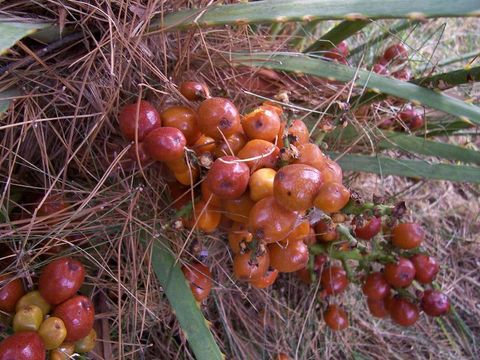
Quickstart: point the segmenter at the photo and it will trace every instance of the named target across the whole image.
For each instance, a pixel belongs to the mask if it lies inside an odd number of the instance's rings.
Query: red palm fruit
[[[308,129],[304,122],[300,120],[293,120],[286,132],[286,123],[282,121],[278,134],[278,140],[277,144],[280,149],[285,146],[284,138],[288,136],[289,144],[296,146],[298,146],[301,144],[305,144],[309,142],[310,137]]]
[[[388,263],[385,267],[384,276],[387,282],[392,286],[396,288],[403,288],[409,286],[412,282],[415,276],[415,268],[413,264],[410,260],[406,258],[400,257],[396,263]]]
[[[157,127],[161,127],[161,118],[154,106],[146,100],[140,100],[142,101],[125,105],[121,110],[119,116],[119,124],[121,132],[127,140],[134,141],[136,131],[138,136],[138,141],[143,141],[147,134]]]
[[[397,247],[401,249],[413,249],[420,246],[425,237],[425,233],[421,225],[414,223],[402,223],[395,226],[392,230],[392,236],[391,240],[393,244]]]
[[[182,95],[187,99],[191,101],[196,101],[203,100],[211,96],[208,87],[204,84],[199,82],[193,81],[184,81],[180,86],[179,90]]]
[[[280,127],[281,123],[280,118],[275,111],[272,111],[271,109],[262,106],[245,115],[242,121],[242,126],[245,133],[250,139],[260,139],[273,142],[278,134]]]
[[[390,62],[399,63],[397,64],[403,63],[408,60],[408,52],[406,46],[401,43],[397,43],[399,44],[394,44],[388,47],[385,51],[382,58],[388,62]]]
[[[382,228],[382,225],[381,218],[377,217],[373,217],[367,221],[360,227],[355,227],[354,232],[356,237],[357,237],[364,240],[370,240],[380,232]]]
[[[345,311],[336,304],[331,304],[333,305],[329,305],[324,313],[324,318],[327,326],[331,329],[335,331],[343,330],[348,327],[348,317]]]
[[[263,289],[264,289],[272,285],[273,285],[277,278],[279,273],[278,270],[274,269],[275,270],[267,270],[267,272],[261,277],[257,279],[253,279],[249,281],[252,286],[256,288]]]
[[[245,163],[240,161],[237,157],[231,156],[225,156],[215,160],[215,161],[207,174],[206,179],[207,185],[211,192],[222,199],[238,199],[246,190],[249,182],[250,174],[250,169]]]
[[[346,273],[344,269],[338,266],[331,266],[324,269],[321,276],[321,284],[327,295],[336,295],[342,293],[347,287],[349,283]]]
[[[399,325],[407,327],[415,324],[419,317],[419,311],[418,306],[406,299],[397,296],[393,298],[389,307],[389,312],[392,320]]]
[[[239,131],[241,126],[240,121],[240,116],[238,111],[234,104],[228,99],[213,97],[205,100],[201,103],[198,109],[198,125],[202,133],[217,140],[222,140],[232,135],[236,132]]]
[[[285,272],[285,273],[298,271],[307,265],[309,257],[308,247],[301,241],[291,242],[287,244],[274,243],[269,245],[268,248],[270,255],[270,266],[280,272]]]
[[[370,299],[375,300],[379,300],[383,299],[390,294],[390,286],[385,279],[383,274],[379,272],[373,272],[368,275],[362,288],[364,294]]]
[[[17,333],[6,338],[0,343],[0,360],[45,360],[46,356],[46,351],[42,341],[37,332],[27,331]]]
[[[428,284],[432,282],[435,278],[439,271],[439,265],[437,261],[432,257],[422,254],[417,254],[410,258],[414,266],[416,271],[415,275],[415,279],[419,282],[423,284]]]
[[[211,290],[213,284],[212,279],[212,275],[209,268],[203,264],[199,262],[195,262],[188,265],[183,265],[182,270],[185,278],[190,285],[191,290],[194,297],[197,301],[201,302],[207,298]]]
[[[181,131],[184,135],[186,139],[189,146],[194,145],[196,141],[200,138],[201,134],[197,122],[198,122],[197,115],[195,111],[187,107],[183,106],[171,106],[162,112],[160,115],[164,127],[171,127],[176,128]]]
[[[448,313],[450,309],[450,303],[448,298],[445,294],[440,291],[428,289],[429,290],[425,290],[421,296],[421,308],[427,315],[435,317],[442,316]]]
[[[160,127],[151,131],[146,137],[144,141],[144,144],[146,152],[151,158],[157,161],[175,161],[181,159],[184,155],[186,143],[186,139],[182,132],[176,128],[170,127]]]
[[[10,277],[6,275],[0,275],[0,310],[6,312],[11,313],[15,311],[15,307],[17,302],[25,293],[25,291],[21,279],[10,279]]]

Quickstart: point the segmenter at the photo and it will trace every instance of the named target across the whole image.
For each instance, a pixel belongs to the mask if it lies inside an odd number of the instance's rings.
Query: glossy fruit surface
[[[196,262],[191,264],[182,266],[182,270],[186,280],[189,282],[192,293],[195,299],[200,302],[207,298],[211,290],[213,283],[212,279],[212,275],[209,268],[200,262]]]
[[[261,277],[257,279],[253,279],[249,281],[252,286],[256,288],[263,289],[264,289],[272,285],[276,280],[278,276],[279,272],[279,271],[275,269],[273,270],[267,270],[267,272]]]
[[[237,254],[245,250],[248,243],[252,241],[253,236],[248,230],[246,224],[242,223],[234,223],[228,233],[228,241],[231,249],[234,254]]]
[[[308,247],[301,241],[292,242],[286,244],[274,243],[269,245],[268,248],[270,255],[270,266],[280,272],[285,272],[285,273],[298,271],[307,265],[309,257]]]
[[[6,275],[0,275],[0,311],[9,312],[14,312],[16,303],[25,293],[22,281],[21,279],[12,279]]]
[[[432,257],[422,254],[417,254],[410,258],[414,266],[416,271],[415,275],[415,279],[419,282],[423,284],[428,284],[432,282],[435,278],[438,273],[440,268],[438,262]]]
[[[339,164],[329,159],[328,158],[325,162],[324,167],[320,170],[322,175],[323,181],[325,183],[331,182],[336,183],[342,183],[343,179],[343,172]]]
[[[218,158],[219,157],[231,155],[237,155],[239,151],[243,148],[248,141],[246,135],[242,132],[236,132],[228,137],[226,143],[225,141],[221,141],[218,143],[213,151],[214,156]]]
[[[311,246],[317,243],[317,240],[316,233],[313,227],[311,226],[310,226],[308,235],[303,239],[303,241],[307,246]]]
[[[300,164],[292,164],[282,167],[277,173],[274,180],[274,188],[273,190],[275,199],[280,205],[289,210],[296,211],[306,210],[313,206],[313,202],[323,182],[321,173],[316,169],[308,165]]]
[[[299,213],[285,209],[278,204],[273,196],[270,196],[262,199],[255,204],[250,211],[248,227],[254,238],[254,239],[263,240],[269,243],[279,241],[287,237],[294,227]]]
[[[237,222],[248,223],[249,215],[251,209],[255,204],[250,198],[249,194],[245,192],[242,196],[237,199],[228,200],[224,200],[223,207],[224,211],[223,214],[228,218],[232,220]]]
[[[382,223],[381,218],[377,217],[373,217],[369,219],[364,221],[362,225],[363,226],[356,226],[354,230],[354,232],[355,236],[361,239],[366,240],[370,240],[380,232],[382,228]]]
[[[193,148],[197,154],[201,155],[201,154],[209,152],[209,153],[213,153],[216,147],[216,144],[215,139],[212,138],[204,135],[200,135],[202,136],[195,142]]]
[[[238,158],[231,156],[225,156],[216,160],[208,172],[206,178],[207,185],[212,193],[223,199],[238,199],[246,190],[249,182],[250,174],[250,169],[244,162],[238,161]]]
[[[187,143],[186,139],[182,132],[176,128],[172,127],[161,127],[153,130],[147,135],[144,141],[145,150],[152,159],[159,161],[174,161],[180,159],[184,156],[185,147]]]
[[[320,188],[314,200],[314,206],[323,211],[328,213],[333,212],[337,212],[343,208],[348,202],[350,198],[350,191],[346,187],[339,183],[324,183]]]
[[[275,169],[266,168],[262,168],[252,173],[250,177],[249,184],[250,198],[256,202],[266,197],[273,195],[273,188],[274,180],[276,173]]]
[[[75,345],[75,352],[82,353],[87,353],[91,351],[95,348],[96,341],[97,339],[97,335],[96,330],[92,329],[87,336],[75,342],[74,347]]]
[[[268,251],[261,254],[254,254],[252,250],[250,250],[242,254],[235,255],[233,263],[233,269],[235,277],[240,280],[247,280],[251,281],[263,277],[266,273],[270,264],[270,261]]]
[[[211,192],[206,181],[201,182],[201,194],[202,200],[203,200],[207,203],[208,201],[209,206],[214,207],[221,208],[223,200]]]
[[[398,44],[394,44],[388,47],[385,51],[383,55],[383,58],[388,62],[402,63],[408,60],[408,53],[407,49],[404,44],[399,43]]]
[[[217,209],[213,207],[207,206],[206,202],[202,200],[195,203],[194,216],[192,221],[196,228],[205,232],[208,233],[212,232],[216,230],[221,220],[221,212]]]
[[[400,257],[396,263],[388,263],[385,267],[384,272],[384,276],[387,282],[392,286],[396,288],[401,288],[409,286],[412,282],[415,276],[415,268],[413,264],[410,260],[406,258]]]
[[[252,171],[262,168],[274,168],[276,165],[279,157],[280,149],[275,145],[267,141],[259,139],[255,139],[249,141],[238,153],[238,157],[241,159],[248,160],[244,162],[249,166]]]
[[[43,298],[52,305],[57,305],[76,294],[84,282],[85,274],[85,267],[78,261],[69,257],[63,257],[52,262],[45,266],[42,271],[39,280],[39,290]]]
[[[281,122],[279,117],[276,112],[269,109],[265,107],[260,107],[244,116],[242,122],[242,126],[244,130],[246,135],[251,139],[260,139],[268,141],[274,141],[280,129]]]
[[[345,270],[341,267],[337,266],[331,266],[324,269],[321,275],[321,284],[327,295],[334,295],[339,294],[344,291],[347,287],[349,283]]]
[[[182,172],[174,172],[174,176],[177,181],[183,185],[188,186],[192,186],[197,182],[199,174],[199,171],[197,167],[192,167]]]
[[[184,81],[180,86],[179,90],[182,95],[188,100],[193,101],[204,100],[210,96],[208,88],[205,84],[199,82],[193,81]]]
[[[397,247],[403,249],[412,249],[420,246],[425,237],[425,233],[423,229],[419,224],[413,223],[402,223],[395,226],[392,231],[392,243]]]
[[[310,224],[308,220],[304,219],[305,220],[298,220],[297,223],[292,230],[288,235],[287,238],[283,239],[282,242],[287,243],[291,242],[302,241],[308,236],[309,236],[311,228]]]
[[[278,135],[278,142],[277,144],[280,148],[285,146],[285,137],[288,137],[289,141],[289,144],[297,146],[301,144],[305,144],[309,142],[310,137],[308,129],[304,122],[300,120],[294,120],[290,125],[286,131],[286,123],[282,121]]]
[[[0,360],[45,360],[46,356],[46,352],[40,336],[35,332],[27,331],[23,332],[17,333],[8,337],[1,342],[0,343]]]
[[[27,305],[29,306],[22,307],[15,315],[13,319],[13,328],[14,332],[29,331],[37,331],[39,328],[43,320],[43,316],[42,311],[38,306],[32,305]]]
[[[322,220],[316,224],[315,227],[315,232],[319,241],[324,242],[328,242],[337,240],[339,237],[338,233],[336,230],[336,226],[337,225],[332,222]]]
[[[448,313],[450,309],[450,303],[448,298],[443,292],[435,290],[427,289],[429,290],[424,291],[421,298],[421,305],[420,303],[421,308],[427,315],[435,317],[442,316]]]
[[[71,360],[73,355],[75,351],[75,345],[72,343],[64,343],[59,347],[51,351],[49,360]]]
[[[184,135],[187,141],[187,145],[192,145],[200,138],[201,134],[197,124],[197,115],[195,111],[187,107],[183,106],[173,106],[168,108],[160,114],[162,121],[163,127],[171,127],[176,128],[181,131]]]
[[[389,312],[387,306],[386,300],[383,298],[379,300],[375,300],[370,298],[367,298],[367,305],[369,310],[372,315],[373,316],[377,318],[384,318],[388,316],[389,316]]]
[[[336,331],[342,330],[348,327],[348,317],[345,311],[336,304],[331,304],[333,305],[329,305],[324,313],[324,319],[328,327],[333,330]]]
[[[240,129],[240,116],[238,110],[232,102],[223,98],[214,97],[205,100],[201,103],[198,109],[198,125],[202,133],[217,140],[221,140],[230,136]]]
[[[136,130],[138,134],[138,141],[143,141],[146,135],[155,128],[161,126],[161,118],[154,106],[147,101],[141,100],[138,104],[137,102],[125,105],[120,111],[119,120],[120,129],[123,135],[127,140],[134,141]]]
[[[39,329],[38,333],[42,339],[44,345],[47,350],[52,350],[58,348],[62,344],[65,339],[67,332],[66,328],[62,320],[57,317],[52,316],[44,320]]]
[[[419,317],[419,310],[417,306],[408,300],[400,297],[394,297],[391,302],[391,304],[389,307],[389,312],[392,320],[396,323],[402,326],[406,327],[415,324]]]
[[[44,317],[49,313],[51,309],[51,305],[44,299],[38,290],[34,290],[36,291],[31,291],[27,293],[19,299],[16,305],[16,310],[17,312],[22,308],[26,306],[33,305],[38,306],[42,311]]]
[[[296,163],[309,165],[315,168],[321,172],[325,167],[328,159],[324,153],[320,149],[316,144],[310,143],[305,143],[301,144],[297,147],[298,151],[298,158],[293,162]]]
[[[68,342],[76,341],[88,335],[93,326],[94,320],[94,307],[90,299],[84,296],[75,296],[56,307],[53,312],[53,316],[60,318],[64,323],[67,330],[67,336],[65,340]]]
[[[363,292],[369,299],[376,300],[380,300],[385,298],[390,292],[390,286],[385,279],[383,274],[379,272],[373,272],[368,275],[366,279],[362,288]]]

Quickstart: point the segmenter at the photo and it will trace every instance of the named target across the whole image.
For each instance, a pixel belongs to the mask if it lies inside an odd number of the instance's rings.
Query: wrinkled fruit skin
[[[233,103],[227,99],[214,97],[203,101],[200,105],[198,111],[198,124],[201,132],[204,134],[217,140],[222,140],[223,137],[228,138],[241,128],[239,112]]]
[[[94,306],[90,299],[84,296],[76,296],[59,305],[54,309],[53,316],[60,318],[64,323],[67,330],[67,336],[65,341],[69,342],[76,341],[88,335],[93,326],[94,320]]]
[[[324,314],[324,318],[326,323],[329,328],[336,331],[342,330],[348,327],[348,317],[345,311],[335,304],[333,304],[328,306]]]
[[[40,336],[35,332],[21,332],[8,337],[0,343],[0,360],[45,360],[46,356],[46,352]]]
[[[25,293],[21,279],[15,279],[10,281],[7,275],[0,276],[0,280],[3,284],[0,287],[0,310],[6,312],[10,313],[15,311],[15,306],[17,302]]]
[[[419,311],[418,306],[403,298],[396,297],[392,299],[391,306],[390,304],[389,308],[390,315],[392,320],[399,325],[407,327],[415,324],[419,317]]]
[[[80,262],[69,257],[65,257],[56,260],[47,265],[42,271],[39,280],[39,291],[45,300],[52,305],[57,305],[65,301],[77,293],[84,281],[85,275],[85,268]]]
[[[310,166],[301,164],[292,164],[281,168],[277,173],[274,180],[274,196],[276,201],[285,208],[292,211],[299,211],[306,210],[313,206],[313,202],[323,183],[322,174],[316,169]]]
[[[392,231],[392,242],[396,247],[407,250],[415,248],[420,246],[425,236],[425,233],[423,229],[419,224],[413,223],[403,223],[395,226]]]
[[[448,313],[450,309],[450,303],[448,297],[443,293],[439,291],[429,289],[425,291],[422,295],[421,302],[421,308],[427,315],[431,316],[436,317],[444,315]]]
[[[182,268],[185,278],[189,283],[193,295],[196,300],[200,302],[207,298],[211,290],[213,284],[212,279],[212,275],[208,267],[201,263],[197,262],[189,265],[184,265]]]
[[[146,135],[155,128],[161,126],[161,121],[160,116],[155,108],[148,101],[142,100],[137,104],[136,102],[131,104],[125,105],[121,111],[119,116],[120,130],[127,140],[134,141],[135,139],[135,130],[138,126],[138,141],[143,141]],[[136,122],[137,112],[138,110],[138,124]]]
[[[231,156],[225,156],[216,160],[210,169],[205,180],[210,191],[215,195],[222,199],[238,199],[246,190],[249,182],[250,174],[250,168],[243,162],[238,161],[238,158]]]

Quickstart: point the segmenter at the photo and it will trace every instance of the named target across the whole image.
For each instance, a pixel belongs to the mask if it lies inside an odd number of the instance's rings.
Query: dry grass
[[[215,290],[201,310],[213,324],[213,331],[228,359],[271,359],[279,350],[299,359],[349,358],[360,359],[471,359],[480,357],[477,341],[480,334],[479,236],[479,187],[441,182],[419,182],[391,177],[349,175],[349,184],[369,198],[373,194],[405,199],[410,207],[409,216],[421,221],[429,231],[427,247],[443,264],[439,281],[451,298],[457,313],[438,321],[424,317],[415,327],[405,330],[384,321],[373,321],[367,314],[364,301],[356,287],[339,300],[349,308],[352,327],[337,335],[325,329],[321,313],[322,304],[315,302],[317,286],[306,287],[291,275],[281,277],[276,286],[266,291],[252,289],[232,279],[230,254],[221,234],[187,236],[187,232],[155,231],[172,220],[162,167],[154,165],[140,170],[126,160],[125,153],[129,145],[120,136],[116,117],[120,105],[139,96],[148,98],[161,108],[170,103],[185,103],[175,86],[182,80],[192,78],[205,81],[216,95],[230,96],[243,111],[258,102],[258,98],[241,90],[252,71],[231,67],[228,54],[241,50],[278,51],[287,49],[289,27],[274,40],[270,39],[268,27],[259,27],[256,34],[246,27],[199,30],[182,33],[156,33],[145,37],[149,14],[167,12],[192,4],[207,5],[211,1],[64,1],[8,1],[0,4],[0,15],[21,16],[32,13],[84,32],[85,38],[37,58],[27,67],[15,69],[0,77],[0,89],[14,83],[20,85],[24,94],[0,122],[0,160],[1,206],[24,206],[38,194],[63,193],[70,201],[70,208],[55,222],[31,214],[23,219],[11,219],[0,225],[0,241],[13,251],[12,255],[2,249],[1,257],[13,259],[12,265],[1,272],[14,272],[26,277],[27,285],[31,286],[50,249],[59,244],[67,244],[65,252],[83,257],[88,269],[86,292],[94,297],[97,308],[97,327],[101,340],[92,357],[110,359],[183,359],[193,358],[150,266],[150,257],[136,236],[141,229],[148,229],[171,242],[176,252],[184,248],[180,261],[187,261],[207,249],[216,284]],[[336,99],[346,99],[350,86],[328,85],[309,78],[284,77],[273,81],[269,73],[262,75],[276,91],[286,90],[290,100],[312,110],[323,110]],[[442,58],[470,50],[468,44],[478,43],[478,23],[476,32],[466,26],[459,28],[454,21],[448,21],[444,37],[422,44],[427,32],[418,31],[406,40],[413,48],[422,47],[421,54],[430,54],[438,42],[436,56]],[[0,58],[2,62],[13,62],[33,54],[38,44],[26,39],[11,53]],[[445,21],[435,21],[421,28],[432,31]],[[452,49],[449,38],[454,32],[460,40]],[[20,191],[24,195],[20,203],[9,203]],[[351,121],[360,128],[367,126],[351,116]],[[479,96],[475,88],[468,88],[468,96]],[[372,147],[373,140],[356,146]],[[378,31],[384,23],[372,27]],[[273,96],[269,89],[264,95]]]

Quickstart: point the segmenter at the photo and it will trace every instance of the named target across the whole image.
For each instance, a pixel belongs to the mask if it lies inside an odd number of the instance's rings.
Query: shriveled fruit
[[[233,262],[233,268],[235,277],[240,280],[249,280],[249,281],[261,278],[267,271],[270,264],[270,260],[269,255],[267,251],[256,253],[251,250],[249,250],[244,253],[235,255]]]
[[[200,302],[207,298],[211,290],[213,284],[212,279],[212,275],[209,268],[203,264],[199,262],[195,262],[188,265],[184,265],[182,268],[185,278],[189,283],[193,295],[196,300]]]
[[[12,279],[6,275],[0,275],[0,311],[9,312],[14,312],[16,303],[25,293],[22,281],[18,278],[16,279]]]
[[[120,129],[125,138],[131,141],[135,140],[135,135],[137,132],[138,141],[143,141],[146,135],[155,128],[161,126],[161,118],[154,106],[150,102],[143,100],[141,101],[125,105],[121,110],[119,116],[119,123]]]
[[[241,252],[246,249],[247,243],[251,242],[253,238],[252,234],[248,230],[246,224],[242,223],[234,223],[232,227],[228,233],[228,241],[233,253],[237,254]]]
[[[435,278],[439,271],[439,265],[437,261],[432,257],[422,254],[416,254],[410,259],[414,266],[416,271],[415,274],[415,279],[419,282],[423,284],[428,284],[432,282]]]
[[[210,97],[209,88],[204,84],[199,82],[193,81],[184,81],[180,86],[179,90],[182,95],[187,99],[191,101],[196,101],[203,100]]]
[[[236,132],[228,137],[226,142],[222,141],[218,143],[213,151],[214,156],[218,158],[219,157],[231,155],[237,155],[239,151],[243,148],[248,141],[246,135],[242,132]]]
[[[16,309],[17,313],[21,308],[31,305],[34,305],[39,307],[42,311],[44,317],[49,313],[51,309],[51,305],[45,300],[38,290],[34,290],[36,291],[31,291],[27,293],[19,299],[16,305]]]
[[[270,286],[275,282],[277,278],[279,273],[278,270],[274,269],[275,270],[267,270],[267,272],[261,277],[257,279],[253,279],[249,281],[252,286],[256,288],[263,289],[264,289]]]
[[[6,338],[0,343],[0,360],[45,360],[46,354],[45,348],[39,335],[36,332],[28,331],[17,333]]]
[[[87,353],[93,350],[97,339],[97,335],[96,330],[92,329],[87,336],[75,342],[74,347],[75,345],[75,352],[82,353]]]
[[[321,220],[321,221],[316,224],[315,227],[315,232],[319,241],[324,242],[329,242],[334,241],[339,239],[339,236],[336,230],[336,224],[330,221]]]
[[[237,222],[248,223],[249,215],[251,208],[254,206],[254,202],[252,201],[247,193],[246,193],[237,199],[228,199],[224,201],[223,206],[224,212],[223,214],[228,218],[232,220]]]
[[[294,163],[309,165],[315,168],[320,171],[324,169],[328,160],[329,160],[316,144],[310,143],[305,143],[299,145],[297,149],[298,151],[298,156]]]
[[[276,173],[275,169],[266,168],[262,168],[252,173],[249,180],[249,184],[250,198],[256,202],[266,197],[273,195],[273,188],[274,180]]]
[[[363,292],[369,299],[376,300],[380,300],[385,298],[390,292],[390,286],[385,279],[383,274],[379,272],[373,272],[368,275],[362,288]]]
[[[344,291],[347,287],[349,283],[346,273],[344,269],[338,266],[333,265],[324,269],[321,276],[321,284],[323,288],[327,295],[335,295],[339,294]]]
[[[75,351],[75,345],[72,343],[63,343],[62,345],[50,352],[50,356],[49,360],[70,360]]]
[[[213,207],[207,206],[206,202],[202,200],[195,204],[194,216],[192,225],[196,223],[195,227],[198,229],[203,231],[207,233],[213,232],[217,228],[220,223],[221,219],[221,212]]]
[[[247,160],[244,162],[249,166],[252,171],[262,168],[274,168],[276,165],[279,157],[280,149],[275,145],[267,141],[259,139],[255,139],[249,141],[238,153],[238,157],[243,160]]]
[[[246,191],[250,176],[250,170],[246,164],[235,157],[231,156],[227,156],[219,158],[215,161],[207,174],[206,179],[207,185],[212,193],[222,199],[237,199]]]
[[[46,349],[51,350],[58,348],[62,344],[66,337],[67,333],[66,327],[61,319],[57,317],[52,316],[44,320],[39,329],[38,333],[42,339]]]
[[[415,268],[411,261],[406,258],[400,257],[396,263],[389,263],[385,266],[384,275],[387,282],[392,286],[396,288],[403,288],[409,286],[412,282],[415,276]]]
[[[225,137],[226,138],[233,134],[240,129],[240,116],[238,111],[234,104],[228,99],[215,97],[204,100],[198,108],[198,124],[201,132],[204,134],[217,140],[221,140]]]
[[[182,132],[176,128],[172,127],[161,127],[153,130],[145,137],[144,144],[147,154],[153,159],[159,161],[172,161],[180,159],[184,156],[185,147],[187,143],[186,139]]]
[[[314,200],[314,206],[323,211],[328,213],[332,212],[336,212],[342,209],[348,202],[350,198],[350,191],[346,187],[339,183],[324,183],[320,188]]]
[[[268,108],[262,106],[245,115],[242,121],[242,126],[247,136],[251,139],[260,139],[273,142],[278,134],[280,127],[281,122],[279,117],[276,112]]]
[[[63,257],[52,262],[45,266],[42,271],[39,280],[39,290],[43,298],[52,305],[57,305],[61,303],[76,294],[84,282],[85,274],[85,267],[78,261],[69,257]]]
[[[69,342],[76,341],[88,335],[93,326],[94,320],[94,307],[90,299],[84,296],[78,295],[80,296],[75,296],[64,302],[56,307],[53,312],[53,316],[60,318],[64,323],[67,330],[67,335],[65,341]]]
[[[302,164],[292,164],[281,168],[277,173],[274,180],[274,188],[273,190],[275,199],[280,205],[289,210],[296,211],[306,210],[313,206],[313,201],[323,183],[321,172],[310,166]]]
[[[427,315],[435,317],[442,316],[448,313],[450,309],[450,303],[448,298],[442,291],[427,289],[429,290],[425,290],[421,296],[421,305],[420,303],[421,308]]]
[[[389,308],[389,312],[392,320],[399,325],[407,327],[415,324],[419,317],[419,311],[418,306],[414,304],[407,299],[396,296],[391,301]]]
[[[253,235],[254,239],[262,240],[268,243],[279,241],[286,237],[294,227],[298,216],[297,212],[287,210],[280,206],[272,196],[261,199],[252,208],[249,215],[249,224],[248,228]]]
[[[369,298],[367,298],[367,305],[369,310],[372,315],[373,316],[377,318],[384,318],[388,316],[389,312],[387,306],[387,302],[385,298],[379,299],[380,300],[376,300]]]
[[[308,247],[301,241],[292,241],[287,244],[274,243],[269,245],[268,248],[270,255],[270,266],[280,272],[295,272],[305,267],[308,263],[309,255]]]
[[[404,249],[412,249],[420,246],[425,237],[425,233],[421,225],[414,223],[402,223],[395,226],[392,231],[392,243],[399,248]]]
[[[201,134],[197,124],[197,115],[195,111],[187,107],[183,106],[173,106],[168,108],[160,114],[162,121],[163,127],[171,127],[176,128],[181,131],[184,135],[187,141],[187,145],[192,145],[200,138]]]
[[[22,307],[15,315],[13,319],[13,329],[15,332],[28,331],[37,331],[39,328],[43,320],[43,316],[42,311],[38,306],[32,305],[27,305],[29,306]]]
[[[305,144],[309,142],[310,137],[308,129],[304,122],[301,120],[294,120],[286,130],[286,123],[282,122],[279,130],[278,137],[278,141],[277,145],[281,148],[285,146],[285,138],[288,137],[289,144],[297,146],[301,144]]]
[[[382,228],[382,222],[380,217],[372,217],[372,218],[364,220],[362,225],[360,226],[357,225],[354,230],[354,232],[355,236],[361,239],[366,240],[370,240],[380,232]]]
[[[348,317],[345,311],[336,304],[329,305],[324,313],[324,319],[327,326],[331,329],[335,331],[343,330],[348,327]]]

